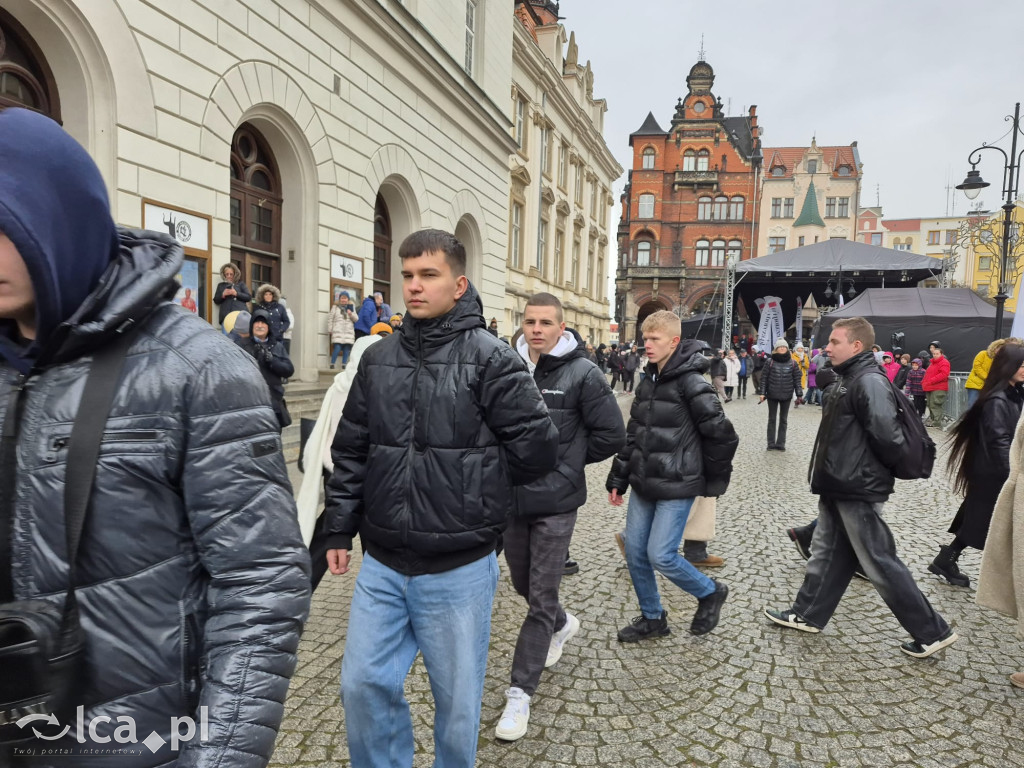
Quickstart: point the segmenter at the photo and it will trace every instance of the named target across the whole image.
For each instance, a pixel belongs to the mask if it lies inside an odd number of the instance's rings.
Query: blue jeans
[[[346,344],[334,343],[332,347],[331,366],[335,364],[340,352],[342,356],[342,364],[347,365],[353,344]]]
[[[972,407],[977,400],[980,394],[980,389],[966,388],[966,396],[967,408]]]
[[[365,553],[355,586],[341,671],[341,697],[345,713],[348,744],[352,768],[408,768],[413,764],[414,740],[409,706],[404,696],[404,681],[418,653],[422,653],[435,704],[434,738],[435,768],[471,768],[475,765],[482,698],[490,634],[492,605],[498,578],[497,557],[493,554],[445,573],[407,576],[390,569]]]
[[[627,565],[643,616],[650,619],[660,618],[663,611],[654,571],[658,571],[678,587],[699,599],[715,592],[715,584],[677,552],[694,498],[651,501],[643,498],[634,489],[630,496],[626,517],[625,544]]]

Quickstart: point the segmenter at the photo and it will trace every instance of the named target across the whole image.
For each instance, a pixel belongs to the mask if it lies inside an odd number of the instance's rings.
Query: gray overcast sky
[[[876,204],[876,183],[886,218],[943,216],[947,208],[947,183],[959,184],[968,169],[968,152],[985,142],[994,142],[1010,128],[1003,119],[1024,96],[1024,0],[861,0],[853,4],[822,0],[695,2],[691,0],[561,0],[560,11],[567,31],[575,31],[581,63],[590,58],[595,74],[594,96],[608,100],[604,138],[621,165],[628,170],[631,160],[628,137],[652,110],[663,128],[668,128],[677,98],[686,92],[685,78],[697,55],[703,33],[707,61],[715,70],[715,92],[734,116],[756,103],[765,146],[807,146],[815,132],[820,145],[845,145],[857,140],[864,169],[863,206]],[[985,151],[979,171],[998,190],[986,189],[979,198],[988,210],[998,207],[1003,162],[996,152]],[[969,208],[962,192],[955,191],[957,214]],[[615,186],[616,201],[626,175]],[[1000,144],[1009,152],[1008,135]]]

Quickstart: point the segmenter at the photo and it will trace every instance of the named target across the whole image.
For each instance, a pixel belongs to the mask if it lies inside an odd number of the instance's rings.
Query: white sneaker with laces
[[[529,721],[529,711],[530,697],[521,689],[517,687],[511,687],[506,692],[507,703],[495,730],[496,738],[506,741],[514,741],[524,736],[527,732]]]
[[[566,612],[566,622],[562,629],[553,634],[545,663],[545,668],[551,667],[560,660],[563,652],[564,644],[574,636],[580,630],[580,623],[578,619],[570,613]]]

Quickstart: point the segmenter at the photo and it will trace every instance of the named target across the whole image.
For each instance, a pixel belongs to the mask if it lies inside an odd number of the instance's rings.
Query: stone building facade
[[[193,292],[198,314],[215,318],[210,301],[219,265],[234,260],[252,284],[267,281],[281,285],[297,318],[291,350],[299,379],[314,379],[327,360],[326,316],[333,296],[344,288],[360,297],[381,289],[397,312],[403,309],[397,247],[406,234],[425,226],[452,230],[468,245],[470,278],[480,290],[487,315],[500,315],[505,305],[509,191],[508,158],[517,148],[509,133],[508,98],[512,64],[513,13],[485,0],[340,0],[326,5],[308,0],[179,0],[161,5],[135,0],[4,0],[0,13],[0,69],[5,81],[0,106],[24,105],[52,115],[94,156],[106,181],[116,221],[125,226],[164,229],[183,241],[188,259],[181,279]]]
[[[830,239],[856,240],[862,168],[856,141],[848,146],[819,146],[813,138],[809,147],[764,148],[764,174],[760,196],[759,217],[760,221],[757,257]]]
[[[744,116],[726,117],[721,100],[713,95],[714,74],[711,66],[701,59],[689,71],[686,97],[679,99],[667,131],[662,128],[652,112],[629,140],[634,154],[628,182],[621,197],[622,209],[617,235],[619,256],[616,274],[615,315],[623,341],[639,341],[642,322],[651,312],[667,309],[685,318],[704,312],[721,312],[727,261],[753,258],[757,235],[756,199],[762,158],[755,106]]]
[[[504,314],[499,317],[499,333],[511,337],[521,325],[526,302],[532,294],[548,291],[563,302],[566,323],[594,345],[610,341],[609,322],[608,277],[611,266],[609,227],[612,184],[623,172],[602,138],[606,100],[594,98],[594,75],[589,62],[581,64],[574,34],[568,36],[558,20],[558,4],[542,0],[516,1],[512,54],[511,124],[516,147],[508,161],[511,180],[508,208],[508,250]]]

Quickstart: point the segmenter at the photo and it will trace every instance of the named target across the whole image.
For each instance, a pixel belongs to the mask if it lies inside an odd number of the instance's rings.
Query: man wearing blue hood
[[[63,490],[68,473],[68,442],[94,356],[126,333],[132,334],[103,435],[77,561],[76,598],[86,645],[76,695],[88,736],[80,743],[73,723],[62,739],[26,745],[68,755],[61,764],[77,764],[74,755],[99,748],[117,753],[117,766],[265,766],[271,754],[309,600],[308,557],[301,540],[269,393],[251,358],[199,318],[172,304],[183,259],[182,248],[165,234],[117,229],[112,219],[103,180],[87,153],[50,119],[25,109],[0,111],[0,467],[0,603],[44,599],[62,603],[68,586]],[[204,738],[171,739],[174,720],[189,717],[206,722]],[[155,752],[124,741],[126,716],[140,740],[153,733],[161,742]]]

